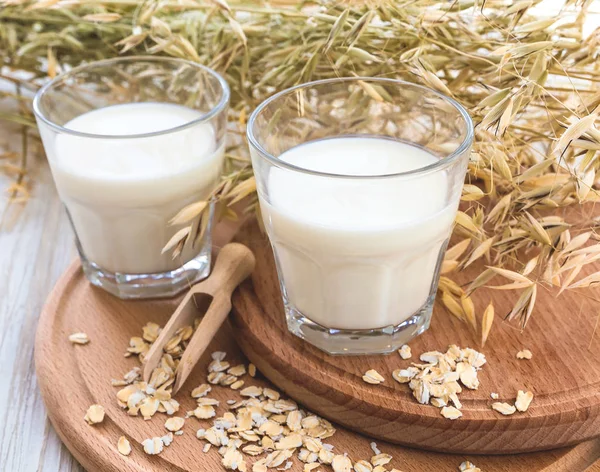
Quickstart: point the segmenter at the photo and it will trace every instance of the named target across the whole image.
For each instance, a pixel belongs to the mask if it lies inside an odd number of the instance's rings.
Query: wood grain
[[[217,472],[222,469],[218,453],[213,449],[207,454],[202,453],[202,442],[195,438],[195,431],[211,423],[191,418],[186,421],[183,436],[175,437],[174,443],[159,456],[147,456],[143,452],[139,443],[148,437],[165,434],[165,415],[157,414],[149,421],[130,417],[116,404],[115,389],[109,381],[137,364],[136,360],[121,356],[131,336],[139,334],[141,326],[148,321],[164,324],[179,300],[141,301],[122,301],[92,286],[85,280],[78,263],[74,263],[60,280],[50,296],[40,319],[36,344],[36,364],[42,392],[50,417],[60,436],[83,466],[90,471],[114,472],[118,471],[137,472],[171,471]],[[592,441],[573,448],[567,448],[540,453],[510,456],[485,456],[451,455],[422,451],[379,442],[380,449],[395,456],[390,466],[406,472],[454,471],[463,460],[471,460],[486,472],[582,471],[596,460],[600,451],[600,441]],[[181,412],[191,409],[196,405],[190,394],[193,387],[205,380],[206,368],[213,350],[226,350],[231,363],[246,362],[232,335],[229,325],[224,325],[177,398],[182,404]],[[341,428],[330,440],[338,452],[346,452],[354,459],[371,457],[370,439]],[[90,426],[82,418],[91,403],[100,403],[106,408],[106,417],[102,425]],[[122,434],[128,437],[135,449],[129,458],[118,455],[115,444]],[[237,393],[225,387],[215,387],[209,397],[219,399],[222,406],[226,400],[239,398]],[[84,346],[72,346],[67,338],[70,333],[83,330],[89,334],[91,342]],[[247,384],[270,385],[260,374],[256,380],[245,377]],[[291,472],[300,472],[303,466],[295,459]],[[221,405],[216,412],[220,416],[225,410]]]
[[[395,354],[386,356],[332,357],[287,332],[276,272],[270,246],[256,224],[252,223],[240,231],[238,239],[254,251],[258,263],[250,283],[243,283],[234,299],[234,324],[241,349],[274,384],[310,409],[338,423],[365,434],[404,445],[448,452],[500,454],[527,452],[571,445],[600,435],[600,335],[590,341],[598,313],[598,302],[569,290],[557,299],[547,293],[539,294],[535,313],[526,331],[522,333],[500,320],[484,350],[488,363],[480,373],[481,386],[477,391],[464,390],[460,396],[464,416],[455,422],[442,417],[438,408],[417,404],[406,385],[400,385],[391,378],[391,371],[411,364]],[[431,329],[410,343],[414,354],[446,349],[449,344],[477,348],[478,343],[469,330],[436,303]],[[490,392],[497,392],[502,402],[513,403],[518,390],[531,390],[536,397],[527,412],[505,417],[491,409]],[[486,303],[492,298],[499,314],[510,312],[510,300],[506,292],[483,289],[477,295]],[[361,377],[368,369],[375,369],[387,379],[384,384],[376,386],[365,383]],[[531,361],[517,360],[515,354],[526,346],[535,354]],[[469,281],[472,274],[464,273],[459,283]]]
[[[0,213],[2,217],[0,230],[0,470],[10,472],[81,472],[81,468],[58,438],[46,416],[34,372],[33,351],[37,320],[47,295],[74,255],[73,239],[66,215],[57,197],[49,170],[44,159],[31,155],[32,178],[36,182],[31,199],[24,205],[7,205],[4,191],[8,185],[8,179],[0,178]],[[0,135],[11,138],[10,133],[15,131],[15,137],[20,137],[12,127],[0,128]],[[12,148],[18,150],[16,143]]]
[[[60,440],[49,420],[38,388],[33,359],[34,336],[39,315],[48,294],[63,271],[75,256],[72,232],[53,185],[50,172],[44,160],[31,156],[35,184],[31,200],[26,205],[10,207],[0,231],[0,367],[1,376],[0,389],[0,470],[15,472],[82,472],[83,468]],[[600,440],[593,440],[575,447],[543,453],[498,457],[472,457],[487,472],[584,472],[600,472],[600,466],[593,463],[600,460]],[[400,464],[405,472],[417,471],[422,472],[453,471],[466,456],[425,453],[411,448],[393,448]],[[368,439],[362,438],[360,444],[352,452],[358,457],[368,452]],[[425,457],[433,465],[427,469],[419,469],[418,465]],[[334,438],[341,443],[349,433],[343,430]],[[129,364],[122,358],[117,374]],[[119,464],[119,470],[127,471],[127,463]],[[89,472],[109,470],[90,467],[88,463]],[[4,189],[8,182],[0,178],[0,185]],[[227,240],[236,228],[229,227]],[[137,325],[128,336],[138,330]]]
[[[21,472],[83,472],[83,468],[67,449],[56,433],[47,416],[34,370],[33,353],[35,332],[42,307],[53,286],[75,255],[72,232],[53,184],[50,172],[44,158],[32,153],[29,166],[33,182],[32,197],[26,205],[14,205],[7,209],[5,196],[0,197],[0,211],[3,215],[0,231],[0,385],[0,471]],[[592,440],[574,447],[543,453],[497,457],[473,457],[474,462],[483,467],[485,472],[600,472],[600,440]],[[457,465],[467,456],[426,453],[411,448],[394,448],[397,462],[405,472],[417,471],[422,472],[455,471]],[[19,139],[18,129],[2,124],[0,128],[0,147],[9,141],[12,149],[18,151]],[[368,452],[368,439],[362,438],[359,448],[351,452],[358,457]],[[424,457],[432,464],[428,469],[419,469],[418,465]],[[9,181],[0,174],[0,190],[4,191]],[[335,438],[341,445],[347,432],[341,430]],[[131,470],[125,462],[119,465],[119,471]],[[88,470],[92,472],[108,470],[88,466]],[[203,463],[211,464],[206,458]]]

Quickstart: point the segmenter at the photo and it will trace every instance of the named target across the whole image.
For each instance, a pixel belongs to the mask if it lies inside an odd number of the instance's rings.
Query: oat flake
[[[441,415],[448,419],[453,420],[460,418],[463,415],[461,411],[454,407],[450,406],[446,406],[441,409]]]
[[[87,344],[90,342],[89,338],[86,333],[80,332],[78,333],[74,333],[70,335],[68,339],[72,344],[76,344],[83,345]]]
[[[100,405],[94,404],[89,407],[84,418],[88,423],[88,424],[92,425],[100,423],[104,420],[105,412],[104,408]]]
[[[118,441],[117,446],[118,451],[121,455],[126,456],[127,456],[131,453],[132,449],[130,443],[125,436],[121,436]]]
[[[513,414],[517,411],[516,410],[515,406],[502,402],[494,402],[492,405],[492,409],[506,416],[508,416]]]
[[[411,352],[411,348],[407,345],[406,344],[402,346],[399,351],[398,351],[401,358],[405,360],[411,358],[412,354]]]
[[[363,375],[362,379],[367,383],[375,385],[383,383],[385,381],[384,377],[375,370],[374,369],[370,369]]]
[[[519,351],[516,355],[517,359],[522,360],[531,360],[532,358],[532,353],[530,350],[526,349]]]
[[[526,392],[519,390],[517,396],[515,404],[516,409],[521,412],[526,412],[529,407],[533,399],[533,393],[528,391]]]

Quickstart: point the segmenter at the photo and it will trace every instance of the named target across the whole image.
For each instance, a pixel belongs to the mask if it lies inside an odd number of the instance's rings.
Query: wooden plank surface
[[[115,400],[116,389],[109,381],[140,363],[135,357],[124,358],[122,354],[131,336],[139,335],[141,328],[148,320],[164,326],[179,300],[122,301],[87,283],[78,263],[74,263],[61,278],[48,298],[39,322],[36,345],[36,372],[40,375],[39,384],[53,424],[69,448],[88,470],[107,472],[217,472],[221,470],[221,458],[214,447],[207,454],[202,451],[204,443],[196,438],[196,430],[210,428],[213,420],[188,419],[183,427],[184,434],[175,438],[173,444],[157,456],[144,455],[140,444],[147,438],[164,434],[165,415],[159,413],[147,421],[128,416]],[[593,462],[600,451],[600,439],[574,449],[565,448],[529,454],[500,456],[496,455],[444,454],[408,448],[377,441],[380,450],[394,457],[388,467],[406,472],[453,471],[462,461],[469,460],[486,472],[524,472],[558,470],[577,472],[583,470]],[[248,334],[247,329],[240,329],[236,315],[231,320],[233,331],[227,323],[221,328],[183,388],[176,397],[181,406],[178,415],[195,408],[196,403],[190,394],[194,387],[206,382],[207,368],[213,351],[225,351],[232,366],[246,361],[235,341],[233,332],[238,341]],[[370,445],[371,439],[337,426],[337,432],[325,441],[338,453],[347,453],[354,461],[372,456]],[[223,386],[214,386],[208,396],[219,401],[216,412],[221,417],[227,410],[226,401],[242,399],[239,392]],[[242,377],[246,386],[271,386],[262,374],[273,377],[262,368],[273,352],[268,349],[260,355],[253,354],[252,359],[261,373],[256,378]],[[102,404],[107,414],[102,424],[91,427],[82,419],[90,404]],[[115,450],[119,436],[126,436],[134,448],[131,456],[123,457]],[[83,330],[89,335],[91,342],[85,346],[72,346],[68,339],[69,334]],[[302,472],[304,466],[296,459],[290,459],[292,465],[288,472]],[[414,434],[416,424],[402,429],[408,434]],[[248,468],[256,458],[247,456]],[[311,369],[318,377],[321,366]],[[321,472],[332,471],[328,466],[322,466]],[[478,439],[475,434],[470,436],[475,443]],[[54,381],[61,373],[61,383]],[[435,430],[431,436],[439,436]]]
[[[0,211],[5,217],[0,231],[0,382],[0,470],[15,472],[78,472],[84,470],[59,440],[47,418],[35,377],[33,359],[34,337],[38,317],[44,302],[55,282],[75,256],[70,228],[53,186],[49,169],[42,158],[31,162],[30,169],[36,169],[32,176],[35,182],[30,200],[15,221],[13,217],[19,208],[14,206],[7,211],[4,191],[9,181],[0,175],[0,188],[2,192]],[[593,440],[559,455],[559,459],[539,470],[545,472],[600,472],[600,461],[592,466],[590,458],[600,458],[600,444]],[[456,457],[440,461],[441,470],[456,471]],[[7,135],[14,131],[0,123],[0,134]],[[407,460],[419,452],[406,449]]]
[[[0,360],[0,470],[13,472],[30,471],[40,472],[77,471],[83,470],[61,443],[47,419],[34,374],[33,352],[35,331],[38,317],[46,297],[58,278],[75,255],[72,236],[65,213],[58,199],[45,158],[29,156],[33,161],[30,166],[33,172],[32,177],[36,182],[31,200],[23,207],[15,204],[7,208],[6,189],[9,183],[8,179],[0,174],[0,213],[3,217],[0,233]],[[9,137],[18,131],[1,123],[3,136]],[[13,149],[18,150],[15,139],[9,139]]]
[[[243,352],[275,385],[312,411],[366,435],[399,444],[442,452],[483,454],[510,454],[553,449],[595,438],[600,442],[600,367],[596,361],[600,356],[600,335],[592,335],[598,318],[597,292],[589,292],[589,298],[573,291],[564,293],[558,298],[550,290],[538,294],[535,311],[523,333],[510,323],[497,319],[487,344],[481,350],[478,335],[448,313],[441,303],[435,303],[430,329],[409,343],[414,357],[404,361],[396,354],[385,356],[331,356],[288,333],[274,260],[268,240],[254,221],[248,221],[235,238],[251,248],[258,262],[251,278],[243,283],[233,300],[236,337]],[[454,422],[442,417],[438,408],[417,403],[408,387],[392,380],[392,371],[407,368],[424,352],[445,351],[450,344],[478,349],[485,354],[487,362],[478,373],[479,388],[475,390],[464,388],[460,395],[462,417]],[[518,294],[482,288],[472,297],[480,314],[491,298],[498,314],[509,313]],[[512,404],[519,390],[534,392],[534,400],[526,412],[504,417],[491,409],[491,392],[499,395],[498,401]],[[484,269],[482,261],[455,275],[453,280],[463,287]],[[387,380],[375,387],[363,381],[362,376],[373,368]],[[517,360],[516,353],[525,348],[532,349],[532,360]],[[600,270],[597,264],[590,271]]]

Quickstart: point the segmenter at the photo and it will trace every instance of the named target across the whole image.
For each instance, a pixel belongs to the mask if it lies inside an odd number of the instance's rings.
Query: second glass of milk
[[[282,92],[263,102],[250,117],[247,130],[263,220],[274,252],[289,331],[331,354],[359,354],[392,352],[428,328],[439,278],[439,271],[459,202],[473,137],[472,123],[465,109],[455,101],[423,86],[390,79],[343,78],[307,83]]]
[[[129,57],[96,62],[76,68],[58,77],[41,89],[34,99],[34,110],[47,156],[58,192],[65,205],[75,233],[84,272],[91,282],[122,298],[148,298],[174,295],[208,274],[210,269],[212,207],[207,205],[208,228],[203,232],[193,223],[183,246],[174,254],[163,249],[173,236],[187,225],[173,226],[169,222],[182,208],[194,202],[208,200],[220,177],[223,161],[229,89],[222,77],[204,66],[179,59],[156,57]]]

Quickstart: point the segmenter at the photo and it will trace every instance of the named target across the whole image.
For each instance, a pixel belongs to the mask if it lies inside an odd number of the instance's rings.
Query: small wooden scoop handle
[[[173,390],[174,395],[179,390],[227,317],[231,309],[231,296],[234,290],[243,280],[249,276],[254,268],[255,262],[254,254],[245,246],[237,243],[230,243],[220,251],[213,272],[208,280],[202,284],[205,292],[211,293],[214,297],[207,311],[185,350],[176,371],[176,378]]]
[[[238,285],[251,274],[254,269],[255,263],[255,259],[252,251],[242,244],[236,243],[229,243],[222,248],[218,254],[214,269],[208,279],[194,286],[192,290],[196,292],[201,292],[208,293],[216,297],[221,295],[230,298],[233,292]]]

